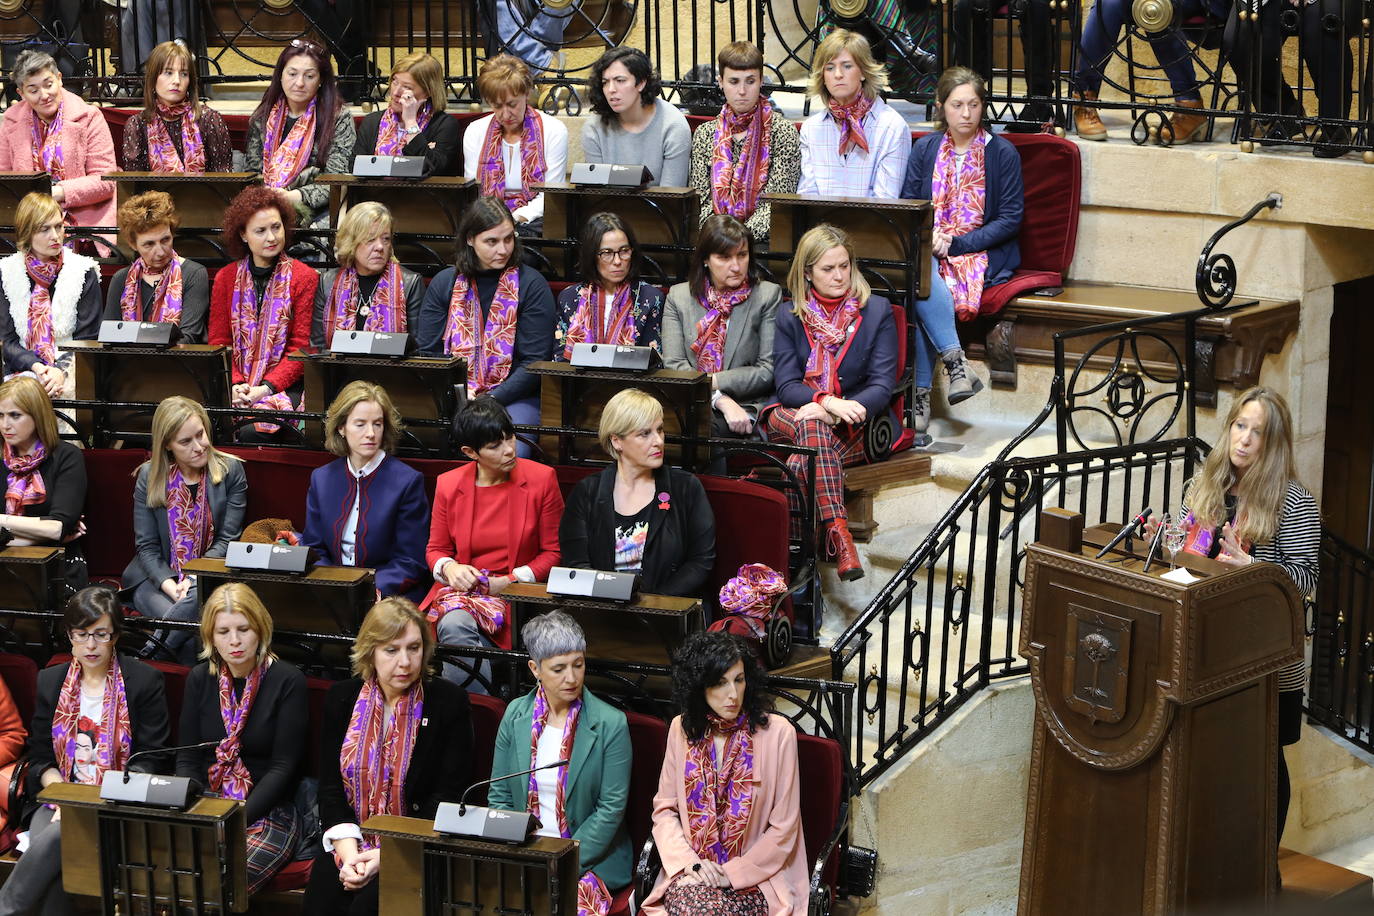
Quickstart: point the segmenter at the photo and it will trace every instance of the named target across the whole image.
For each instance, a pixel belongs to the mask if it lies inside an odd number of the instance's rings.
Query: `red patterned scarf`
[[[183,289],[182,260],[174,251],[171,260],[164,270],[154,289],[153,307],[151,321],[179,324],[183,303]],[[140,256],[129,268],[120,302],[121,316],[124,321],[142,321],[143,310],[141,281],[147,268]]]
[[[32,167],[34,171],[47,172],[53,181],[60,181],[65,179],[65,159],[62,141],[65,101],[65,96],[59,104],[56,114],[51,122],[45,124],[35,112],[32,116],[31,132]]]
[[[46,486],[39,470],[48,453],[43,441],[37,440],[33,452],[27,456],[17,456],[7,442],[3,447],[3,453],[8,472],[5,494],[5,515],[21,515],[25,505],[40,505],[47,500]]]
[[[231,301],[230,322],[233,366],[251,386],[260,385],[265,375],[283,358],[291,320],[291,290],[292,260],[283,255],[278,260],[266,287],[263,303],[258,304],[248,258],[244,258],[237,267]],[[250,405],[256,409],[289,410],[298,409],[283,391],[267,395]],[[280,428],[275,423],[254,423],[255,429],[270,434]]]
[[[708,713],[711,726],[704,737],[688,745],[684,769],[684,798],[688,815],[689,843],[698,858],[723,864],[741,855],[752,807],[754,765],[752,735],[748,726],[748,712],[744,709],[734,722],[727,723]],[[714,737],[718,732],[726,737],[722,759],[717,762]]]
[[[283,99],[274,104],[268,115],[263,141],[263,181],[266,186],[272,188],[286,188],[309,162],[314,140],[317,98],[311,100],[305,113],[295,123],[284,138],[281,133],[288,115],[287,102]]]
[[[772,105],[761,98],[752,111],[737,115],[727,104],[722,110],[713,141],[710,180],[714,213],[727,214],[746,221],[753,213],[769,177]],[[745,138],[738,160],[733,159],[733,134],[745,131]]]
[[[456,274],[449,305],[445,336],[445,354],[460,356],[466,360],[469,398],[486,393],[501,384],[509,374],[512,366],[519,305],[519,266],[513,264],[502,273],[484,321],[475,283],[462,273]]]
[[[422,684],[418,679],[395,703],[390,729],[385,729],[385,700],[382,689],[374,677],[364,683],[354,706],[342,746],[339,765],[347,798],[361,824],[378,814],[405,815],[404,786],[423,713],[424,697]],[[365,834],[361,849],[376,848],[379,837]]]
[[[489,594],[489,571],[481,570],[475,585],[468,592],[461,592],[449,586],[440,587],[426,614],[427,620],[433,625],[452,610],[463,610],[470,614],[481,630],[504,645],[503,637],[509,614],[509,607],[505,600]]]
[[[631,296],[630,283],[623,284],[613,297],[610,311],[611,321],[608,329],[606,322],[605,296],[598,283],[580,285],[578,292],[578,304],[564,337],[564,358],[570,360],[575,343],[592,343],[631,346],[636,342],[634,315],[635,297]]]
[[[365,313],[364,330],[387,333],[403,333],[407,331],[406,295],[400,265],[393,258],[381,274]],[[356,268],[341,268],[335,276],[326,312],[326,346],[337,331],[354,331],[360,302],[358,274]]]
[[[985,148],[990,135],[981,131],[970,144],[960,166],[957,161],[952,138],[947,132],[939,146],[932,176],[932,199],[934,229],[953,236],[963,235],[983,226],[986,200],[985,173]],[[979,313],[988,263],[987,250],[938,258],[939,272],[952,294],[956,315],[962,320],[970,320]]]
[[[812,290],[802,308],[799,316],[811,347],[804,374],[804,381],[815,390],[839,396],[838,367],[838,356],[847,338],[849,328],[858,316],[860,308],[857,298],[851,295],[833,305],[831,299],[823,303]]]
[[[219,708],[226,735],[215,749],[215,760],[208,772],[209,788],[224,797],[244,801],[252,787],[252,777],[240,754],[241,737],[263,679],[264,665],[256,665],[246,679],[243,694],[237,698],[234,693],[232,677],[226,664],[220,664],[218,673],[219,691]]]
[[[403,154],[406,142],[401,133],[402,124],[400,117],[389,105],[381,117],[377,140],[374,150],[375,155],[399,156]],[[420,106],[417,115],[417,123],[422,134],[432,119],[433,111],[432,104],[428,100]]]
[[[214,527],[208,498],[209,476],[204,474],[193,498],[179,467],[174,462],[168,473],[166,488],[166,506],[171,545],[170,565],[180,575],[187,562],[202,557],[212,543]]]
[[[51,292],[64,262],[62,252],[53,260],[46,260],[30,252],[25,254],[25,266],[31,281],[31,289],[29,307],[29,319],[26,342],[28,347],[47,365],[52,365],[58,356],[53,325]]]
[[[193,105],[189,102],[169,106],[158,100],[156,104],[156,112],[147,128],[147,145],[149,166],[152,171],[157,172],[200,174],[206,172],[206,159],[203,139]],[[169,121],[180,122],[182,145],[182,154],[178,154],[165,123]]]
[[[130,755],[132,735],[125,685],[118,659],[116,654],[111,660],[106,676],[98,743],[94,749],[95,779],[97,784],[106,770],[121,768]],[[52,722],[52,742],[57,767],[64,780],[71,780],[76,760],[76,744],[81,713],[81,665],[73,658],[62,685]]]
[[[530,202],[539,192],[531,189],[532,184],[545,181],[546,165],[542,122],[537,111],[527,105],[523,125],[520,145],[521,163],[521,190],[509,191],[506,186],[506,172],[502,148],[503,127],[493,115],[482,144],[478,160],[477,175],[482,196],[495,196],[504,198],[509,209],[513,210]]]
[[[841,105],[832,99],[827,106],[839,129],[839,155],[844,156],[857,147],[868,153],[869,148],[862,122],[875,103],[860,92],[854,101],[846,105]]]
[[[706,295],[701,302],[706,314],[697,322],[696,338],[691,347],[696,357],[697,369],[702,372],[713,373],[721,371],[724,367],[724,353],[728,321],[734,308],[746,300],[752,292],[752,286],[747,281],[736,289],[721,291],[716,289],[708,279],[706,283]]]
[[[747,622],[755,637],[761,639],[765,637],[767,623],[772,611],[774,599],[787,591],[787,583],[783,576],[765,564],[747,564],[740,567],[737,572],[719,591],[719,605],[722,612],[742,619]]]

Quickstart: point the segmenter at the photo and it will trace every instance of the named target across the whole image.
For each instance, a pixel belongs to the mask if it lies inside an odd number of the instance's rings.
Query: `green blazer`
[[[569,770],[565,801],[567,820],[574,840],[579,841],[581,870],[594,872],[612,892],[631,883],[632,877],[632,848],[625,821],[632,757],[632,748],[625,714],[585,690]],[[498,731],[492,767],[493,776],[531,767],[532,712],[535,695],[534,691],[509,703]],[[527,811],[529,776],[506,778],[491,785],[488,804],[497,809]],[[541,820],[551,824],[554,813],[541,811]]]

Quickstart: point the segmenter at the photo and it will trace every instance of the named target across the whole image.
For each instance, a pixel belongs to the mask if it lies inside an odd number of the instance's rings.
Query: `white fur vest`
[[[68,250],[63,252],[63,263],[51,293],[53,334],[55,346],[71,341],[75,328],[78,303],[88,272],[99,270],[95,259]],[[8,300],[11,319],[21,342],[25,348],[32,349],[29,336],[29,313],[31,282],[25,266],[25,256],[21,251],[0,259],[0,286]]]

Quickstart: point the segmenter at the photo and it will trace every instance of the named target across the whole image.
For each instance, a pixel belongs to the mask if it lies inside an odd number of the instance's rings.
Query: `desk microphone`
[[[1154,560],[1157,556],[1161,544],[1165,526],[1161,523],[1157,528],[1155,535],[1151,540],[1151,543],[1141,572],[1148,573]]]
[[[1152,508],[1148,507],[1122,527],[1112,540],[1097,553],[1094,558],[1100,558],[1146,523],[1152,512]]]
[[[100,796],[103,800],[182,809],[188,807],[192,800],[201,794],[202,788],[198,781],[185,777],[133,772],[129,768],[133,762],[142,757],[215,747],[223,739],[217,739],[195,744],[143,750],[132,754],[126,762],[124,770],[107,770],[102,778]]]
[[[547,764],[472,783],[462,794],[459,803],[439,803],[433,827],[437,832],[496,842],[523,843],[533,830],[536,822],[534,817],[526,811],[516,812],[478,806],[467,807],[466,799],[473,789],[509,778],[524,776],[540,771],[569,765],[570,760],[564,759]]]

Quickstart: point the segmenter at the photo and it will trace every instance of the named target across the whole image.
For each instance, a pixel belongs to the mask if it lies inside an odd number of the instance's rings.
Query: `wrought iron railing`
[[[1309,632],[1313,639],[1307,711],[1311,718],[1362,749],[1374,753],[1374,556],[1327,531],[1323,536],[1320,561],[1320,574]]]

